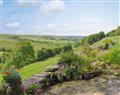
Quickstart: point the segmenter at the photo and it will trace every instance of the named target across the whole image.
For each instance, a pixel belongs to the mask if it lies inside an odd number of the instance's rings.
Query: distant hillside
[[[107,33],[106,36],[120,36],[120,26],[118,26],[118,28]]]
[[[53,37],[58,37],[58,38],[62,39],[75,40],[79,40],[85,37],[86,36],[55,36]]]
[[[30,39],[34,40],[32,39],[36,40],[34,39],[39,40],[39,39],[42,40],[40,39],[53,40],[79,40],[85,37],[83,36],[60,36],[46,35],[20,35],[16,34],[18,35],[14,34],[0,34],[0,36],[3,38],[5,38],[9,39],[7,38],[12,39],[24,39],[22,38],[26,39]]]

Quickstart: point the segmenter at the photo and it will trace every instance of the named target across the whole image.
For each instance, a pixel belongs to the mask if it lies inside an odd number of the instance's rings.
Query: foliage
[[[36,84],[31,85],[26,91],[26,94],[29,95],[34,95],[32,94],[36,92],[34,91],[40,88],[40,85]]]
[[[47,58],[55,56],[56,54],[60,54],[60,52],[65,52],[71,50],[72,50],[72,46],[71,45],[67,45],[61,48],[57,48],[49,49],[43,48],[37,52],[37,60],[39,61],[47,59]]]
[[[60,53],[60,52],[59,48],[51,49],[42,48],[42,49],[37,52],[37,60],[40,61],[44,60],[50,57],[55,56],[55,55]]]
[[[67,52],[63,54],[62,54],[59,61],[60,61],[60,63],[67,65],[65,69],[65,72],[66,76],[75,77],[81,74],[86,71],[90,70],[91,69],[91,65],[90,65],[88,60],[84,59],[84,58],[77,55],[72,52]]]
[[[79,47],[80,46],[80,42],[79,41],[75,41],[74,46],[75,47]]]
[[[118,26],[118,28],[107,33],[106,36],[120,36],[120,26]]]
[[[21,86],[22,84],[21,78],[18,72],[13,68],[9,68],[7,69],[3,72],[3,78],[5,82],[4,84],[5,84],[9,85],[7,87],[3,86],[4,92],[5,90],[4,94],[9,95],[23,95],[24,92],[23,92],[21,87],[23,86]]]
[[[105,33],[103,32],[98,32],[100,33],[93,34],[86,37],[81,40],[81,44],[83,45],[86,44],[90,44],[90,45],[98,41],[99,41],[105,37]]]
[[[11,65],[15,65],[16,67],[20,67],[19,68],[24,66],[30,64],[35,61],[34,51],[33,48],[29,42],[19,42],[17,46],[18,47],[15,51],[8,53],[7,52],[4,56],[5,60],[5,62],[3,63]]]
[[[70,45],[71,44],[67,45],[62,48],[63,52],[65,52],[71,50],[72,50],[72,46]]]
[[[2,48],[4,47],[0,48],[0,51],[7,52],[11,52],[11,49],[9,48]]]
[[[96,56],[98,52],[97,50],[93,49],[88,45],[84,45],[82,46],[81,47],[81,51],[80,55],[85,58],[89,60],[90,62],[96,60]]]

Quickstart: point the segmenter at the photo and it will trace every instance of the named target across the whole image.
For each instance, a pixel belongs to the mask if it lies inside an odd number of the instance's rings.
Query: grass
[[[46,67],[49,66],[51,66],[57,64],[59,57],[57,56],[50,58],[44,61],[33,63],[35,64],[31,64],[22,68],[20,71],[20,76],[21,74],[22,79],[26,79],[32,76],[32,75],[44,72]]]
[[[36,51],[40,50],[42,48],[58,48],[59,46],[59,48],[64,46],[69,43],[73,44],[75,42],[71,40],[66,40],[58,39],[57,37],[53,38],[55,37],[44,36],[40,36],[28,35],[8,35],[0,34],[1,38],[0,45],[1,43],[1,47],[0,48],[7,48],[13,50],[17,47],[17,43],[20,41],[26,41],[30,42],[34,49]],[[16,37],[18,38],[13,38]]]
[[[116,36],[112,37],[107,37],[93,44],[91,47],[96,47],[104,44],[105,40],[108,39],[109,39],[117,44],[120,43],[120,36]]]
[[[37,62],[24,67],[20,69],[19,74],[20,72],[21,77],[23,80],[28,78],[36,74],[41,73],[45,71],[46,67],[55,65],[56,64],[57,64],[59,57],[60,56],[57,56],[50,58],[44,61]],[[3,79],[1,75],[0,76],[0,84],[1,84]]]
[[[120,44],[118,44],[116,45],[109,50],[109,52],[105,53],[102,57],[101,55],[101,59],[106,63],[109,63],[116,64],[120,65]]]

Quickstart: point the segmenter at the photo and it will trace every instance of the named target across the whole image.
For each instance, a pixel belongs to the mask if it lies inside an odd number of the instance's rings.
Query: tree
[[[22,67],[26,65],[31,64],[35,59],[34,51],[33,48],[29,42],[21,42],[19,43],[18,44],[18,48],[15,52],[14,54],[13,61],[14,65],[18,67]]]
[[[9,53],[8,53],[4,56],[5,58],[4,57],[5,61],[4,63],[8,65],[4,66],[7,67],[11,65],[13,65],[19,68],[20,68],[26,65],[30,64],[35,61],[35,57],[33,48],[29,42],[21,42],[17,43],[17,48],[13,51]]]
[[[104,38],[105,37],[105,33],[101,31],[101,32],[94,34],[88,36],[82,39],[81,44],[83,45],[90,44],[90,45]]]

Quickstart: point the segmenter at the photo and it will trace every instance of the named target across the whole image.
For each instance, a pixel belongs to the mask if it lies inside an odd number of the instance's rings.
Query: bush
[[[80,56],[81,56],[87,59],[91,62],[95,60],[96,60],[96,56],[98,52],[97,50],[93,49],[88,45],[84,45],[83,47],[82,45],[81,52]]]
[[[54,49],[47,49],[43,48],[37,52],[37,60],[39,61],[44,60],[57,54],[58,53],[59,53],[56,48],[56,50]]]
[[[34,91],[40,88],[40,85],[36,84],[34,84],[30,86],[26,91],[27,95],[32,95],[36,92]]]
[[[4,95],[23,95],[24,93],[24,91],[22,89],[22,81],[20,76],[18,72],[13,68],[10,68],[6,69],[3,73],[3,78],[5,82],[3,87],[4,91]]]
[[[0,48],[0,51],[5,52],[11,52],[11,49],[9,48]]]
[[[72,52],[67,52],[63,54],[62,54],[59,61],[60,63],[66,65],[65,72],[66,76],[75,77],[79,77],[79,75],[86,71],[89,71],[91,69],[91,65],[90,65],[88,60],[87,60],[82,57],[80,57]]]
[[[43,48],[37,52],[37,60],[39,61],[47,59],[47,58],[55,56],[56,54],[60,54],[60,52],[65,52],[71,50],[72,50],[72,46],[71,45],[67,45],[61,48],[57,48],[49,49]]]
[[[72,50],[72,46],[71,45],[67,45],[62,48],[63,49],[63,53],[64,52]]]

